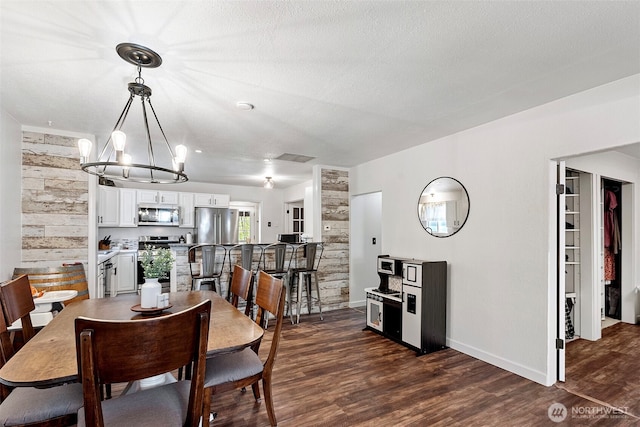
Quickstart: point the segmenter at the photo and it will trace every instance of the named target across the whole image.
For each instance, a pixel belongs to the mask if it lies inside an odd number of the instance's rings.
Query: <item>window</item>
[[[238,229],[238,241],[241,242],[247,242],[247,243],[251,241],[251,215],[249,211],[239,210]]]
[[[258,211],[258,207],[256,203],[250,202],[230,202],[230,208],[238,210],[237,235],[238,243],[247,243],[258,242],[260,238],[256,212]]]

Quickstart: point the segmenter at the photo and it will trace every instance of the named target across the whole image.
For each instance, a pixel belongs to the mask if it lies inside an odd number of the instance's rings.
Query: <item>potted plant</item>
[[[157,296],[161,294],[161,286],[158,279],[166,278],[172,267],[174,262],[174,258],[169,248],[157,248],[153,246],[146,245],[144,250],[140,253],[139,260],[143,269],[145,281],[141,288],[141,308],[153,308],[157,307]]]

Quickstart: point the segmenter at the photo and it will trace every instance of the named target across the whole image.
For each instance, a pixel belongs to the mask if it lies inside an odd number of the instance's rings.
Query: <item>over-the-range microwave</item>
[[[180,210],[178,206],[166,206],[138,205],[138,225],[142,226],[144,225],[167,226],[180,226]]]

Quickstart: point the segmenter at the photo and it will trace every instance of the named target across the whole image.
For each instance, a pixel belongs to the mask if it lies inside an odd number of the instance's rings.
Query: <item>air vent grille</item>
[[[309,161],[314,159],[316,157],[312,157],[304,155],[287,153],[285,153],[274,159],[277,160],[290,161],[292,162],[305,163]]]

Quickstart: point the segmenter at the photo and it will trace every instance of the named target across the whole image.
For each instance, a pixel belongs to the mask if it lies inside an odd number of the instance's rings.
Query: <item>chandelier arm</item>
[[[171,156],[172,159],[176,157],[169,143],[165,133],[160,123],[154,108],[149,97],[148,102],[155,119],[158,126],[160,130]]]
[[[122,111],[112,131],[119,130],[122,126],[127,117],[130,108],[133,100],[134,96],[131,94]],[[98,157],[98,160],[102,159],[106,152],[107,148],[111,147],[108,157],[104,160],[108,162],[114,150],[112,144],[110,144],[111,140],[111,133],[104,145],[100,154]],[[104,172],[105,167],[102,171]]]
[[[142,100],[142,104],[143,116],[148,145],[148,150],[149,162],[152,166],[156,167],[155,160],[153,150],[152,142],[150,134],[146,109],[145,104],[145,98],[143,95]],[[154,180],[153,173],[153,169],[149,169],[150,174],[152,182]],[[147,102],[150,100],[147,96]]]

